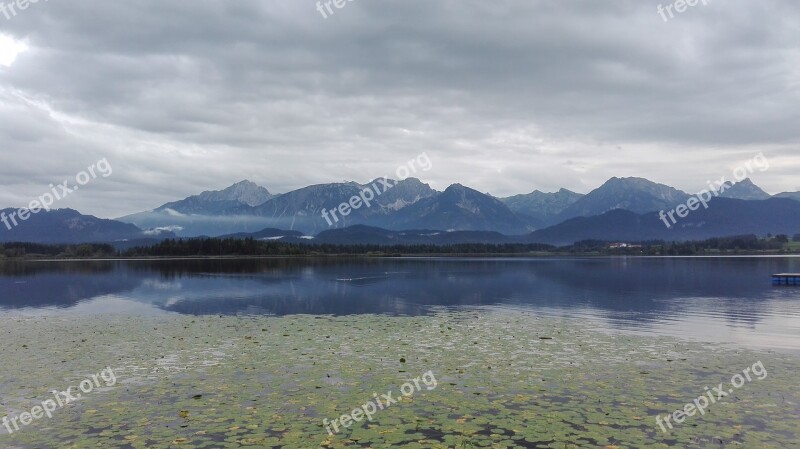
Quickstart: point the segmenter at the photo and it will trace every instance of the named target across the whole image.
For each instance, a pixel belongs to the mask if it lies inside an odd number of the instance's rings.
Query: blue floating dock
[[[800,274],[785,273],[781,274],[776,274],[772,275],[772,279],[773,285],[798,286],[800,286]]]

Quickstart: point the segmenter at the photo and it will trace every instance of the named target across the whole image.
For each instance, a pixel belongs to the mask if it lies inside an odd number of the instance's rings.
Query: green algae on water
[[[729,444],[747,448],[800,446],[796,429],[800,413],[797,376],[800,359],[788,354],[736,350],[667,338],[618,335],[586,329],[579,321],[543,318],[521,311],[483,309],[471,311],[443,311],[420,317],[357,316],[219,317],[215,316],[3,318],[0,376],[0,397],[12,417],[40,402],[54,389],[62,389],[109,365],[119,380],[114,388],[99,390],[12,435],[0,435],[2,448],[384,448],[617,448],[718,447]],[[655,416],[670,413],[760,359],[770,374],[765,380],[750,382],[700,416],[691,417],[665,435],[656,427]],[[436,374],[438,388],[421,391],[332,437],[321,422],[350,412],[377,394],[384,393],[429,370]]]

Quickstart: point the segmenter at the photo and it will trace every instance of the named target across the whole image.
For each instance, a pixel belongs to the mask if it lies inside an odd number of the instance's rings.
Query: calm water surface
[[[0,316],[70,314],[243,314],[276,315],[299,314],[364,314],[423,315],[438,307],[506,307],[531,309],[542,315],[575,320],[570,323],[618,332],[676,336],[691,339],[746,347],[800,350],[800,287],[772,287],[769,275],[779,272],[800,272],[800,257],[733,257],[721,258],[470,259],[465,258],[195,260],[34,262],[0,264]]]

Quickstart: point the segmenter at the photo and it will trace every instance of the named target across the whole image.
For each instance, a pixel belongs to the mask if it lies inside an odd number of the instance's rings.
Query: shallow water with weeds
[[[397,317],[378,315],[342,316],[176,316],[134,317],[92,316],[4,318],[0,327],[0,399],[9,416],[15,416],[50,397],[50,390],[63,389],[108,366],[115,370],[118,385],[96,392],[10,435],[0,428],[0,447],[17,449],[40,448],[387,448],[615,448],[720,447],[769,448],[800,447],[797,425],[800,408],[799,356],[790,353],[742,350],[660,337],[613,334],[587,329],[580,320],[544,318],[525,311],[487,308],[461,311],[439,310],[429,316]],[[710,408],[704,416],[692,416],[665,435],[656,425],[655,416],[670,413],[722,382],[759,360],[770,373],[764,380],[754,380]],[[374,397],[430,370],[438,381],[437,389],[420,391],[333,437],[326,432],[321,420],[345,415]]]

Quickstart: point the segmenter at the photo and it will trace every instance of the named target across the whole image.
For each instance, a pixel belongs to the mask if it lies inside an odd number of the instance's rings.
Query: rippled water
[[[770,275],[779,272],[800,272],[800,257],[729,257],[705,258],[470,259],[464,258],[194,260],[126,261],[27,262],[0,264],[0,313],[16,315],[88,314],[129,313],[137,314],[244,315],[286,315],[295,314],[342,315],[372,313],[399,315],[425,315],[435,306],[460,307],[523,308],[547,316],[574,319],[594,328],[619,332],[676,336],[702,341],[733,344],[737,346],[800,350],[800,287],[772,287]]]

